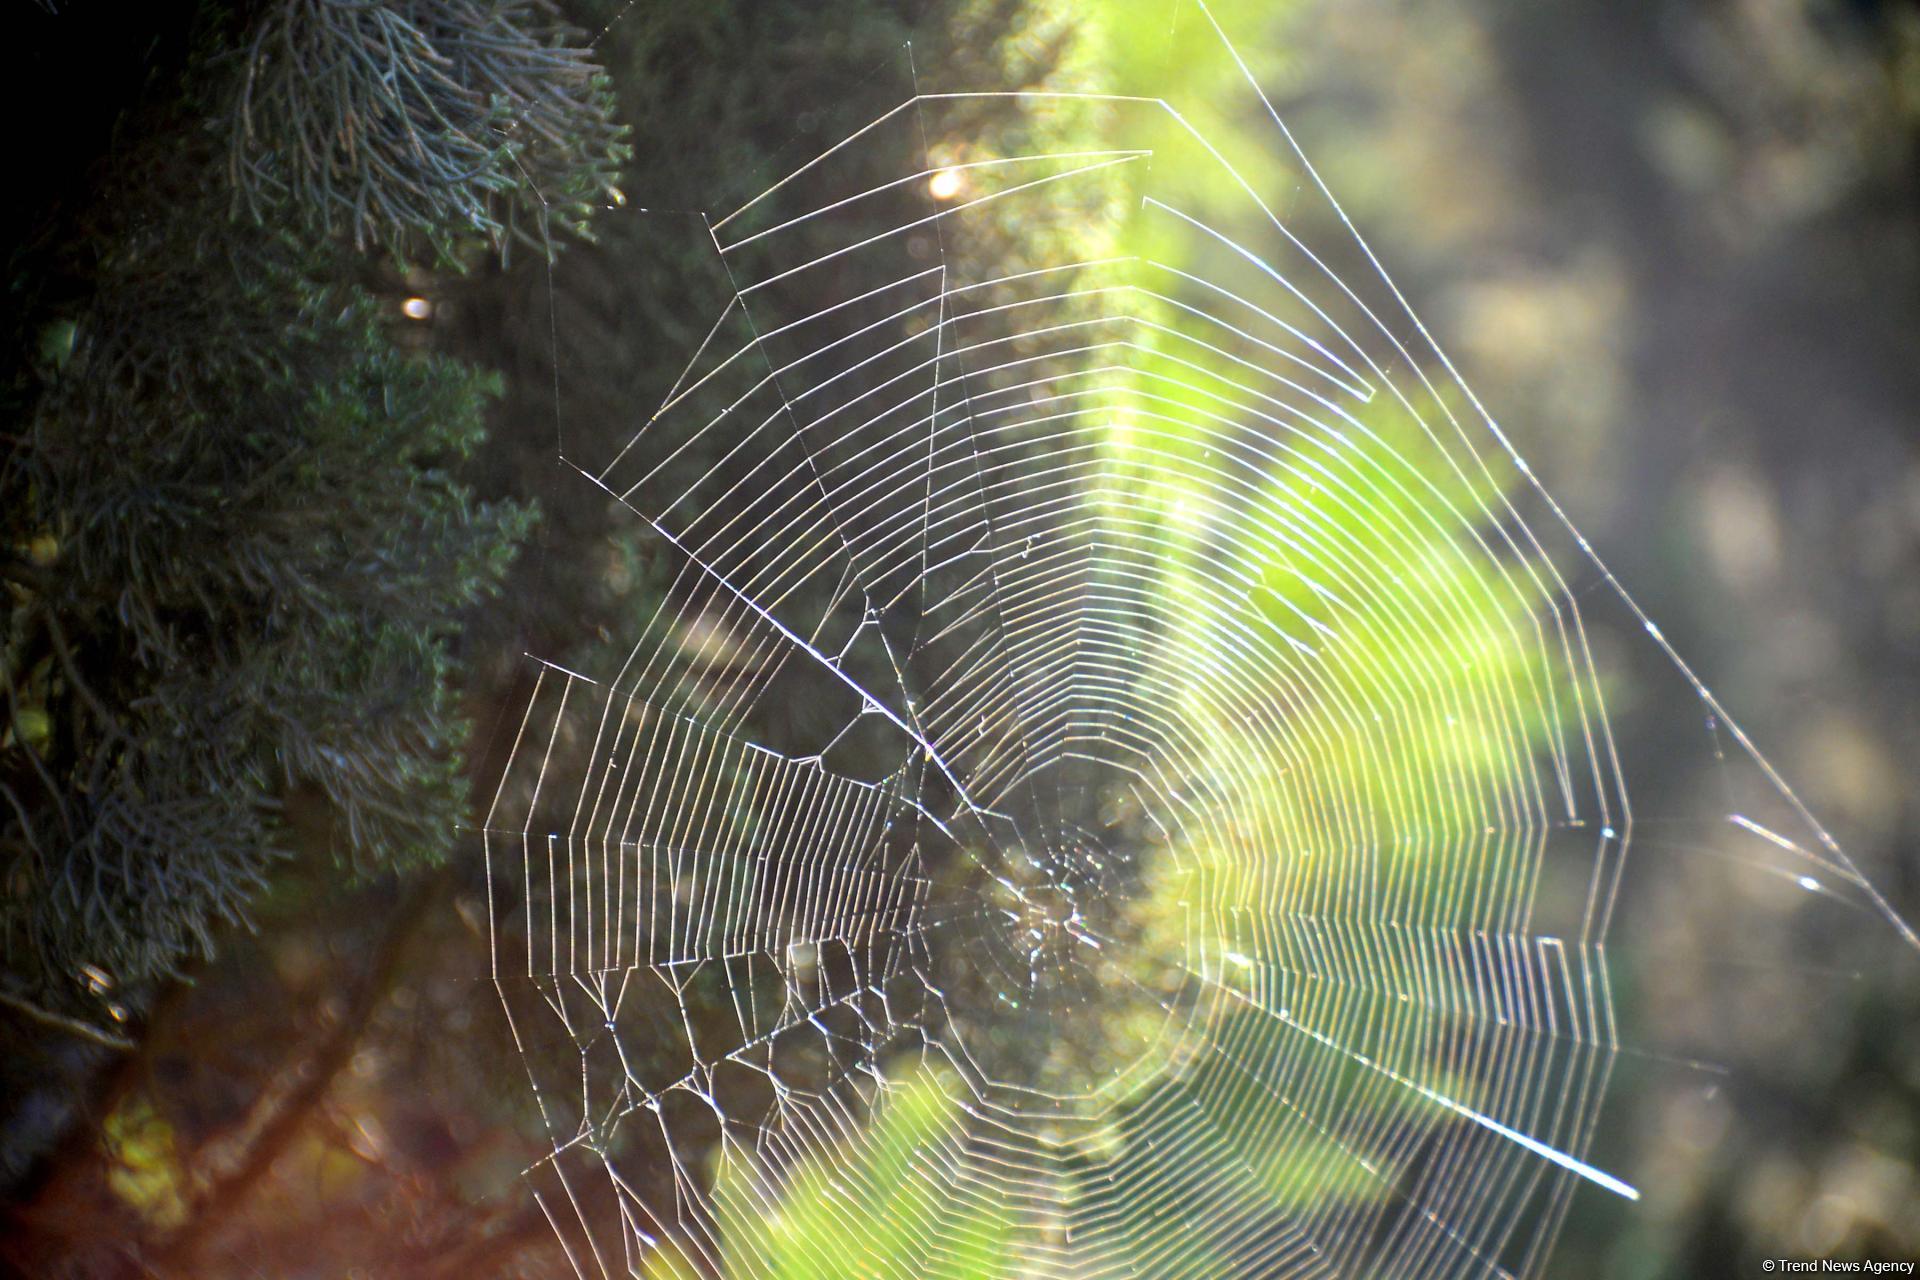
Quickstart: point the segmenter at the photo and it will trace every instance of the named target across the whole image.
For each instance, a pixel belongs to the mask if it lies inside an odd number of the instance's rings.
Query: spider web
[[[1593,1153],[1620,1040],[1606,948],[1635,824],[1594,633],[1649,648],[1751,787],[1727,809],[1741,868],[1869,910],[1914,940],[1581,539],[1426,333],[1247,73],[1274,152],[1238,158],[1169,100],[1086,92],[916,91],[736,211],[699,220],[723,288],[712,326],[663,404],[607,459],[577,462],[580,489],[637,522],[660,582],[649,609],[585,671],[535,659],[533,689],[485,828],[493,973],[553,1148],[528,1175],[578,1275],[1410,1275],[1539,1273],[1578,1188],[1637,1200],[1633,1182]],[[1029,125],[995,135],[982,113],[1013,105]]]

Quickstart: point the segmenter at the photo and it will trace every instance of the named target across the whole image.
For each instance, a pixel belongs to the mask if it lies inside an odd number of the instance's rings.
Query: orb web
[[[1581,597],[1596,585],[1643,623],[1410,313],[1248,76],[1275,150],[1238,158],[1169,100],[1090,93],[918,90],[734,212],[698,219],[721,288],[705,338],[667,398],[605,459],[575,459],[581,500],[618,503],[658,581],[645,609],[583,670],[534,658],[532,689],[485,831],[495,978],[553,1147],[528,1177],[579,1275],[1411,1276],[1539,1273],[1574,1193],[1638,1195],[1590,1155],[1618,1045],[1605,945],[1632,820]],[[1836,847],[1822,854],[1742,818],[1870,895]],[[994,133],[983,112],[1012,105],[1024,124]]]

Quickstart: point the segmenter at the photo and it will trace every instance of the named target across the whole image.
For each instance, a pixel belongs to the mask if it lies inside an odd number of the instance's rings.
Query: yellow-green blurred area
[[[952,215],[940,247],[980,308],[1007,307],[1008,362],[1041,349],[1016,319],[1036,312],[1089,334],[1070,397],[1026,408],[1059,421],[1008,433],[1007,454],[1087,467],[1074,500],[1105,541],[1104,586],[1152,621],[1135,687],[1178,725],[1185,826],[1168,830],[1137,791],[1100,774],[1089,825],[1135,860],[1095,919],[1103,947],[1060,932],[1043,881],[1010,883],[957,854],[930,870],[931,892],[975,897],[1036,933],[1034,968],[1074,969],[1067,1015],[1009,1017],[1008,992],[937,950],[923,976],[1005,1095],[915,1044],[836,1074],[832,1053],[782,1063],[796,1087],[698,1076],[743,1002],[789,1000],[798,982],[712,968],[633,983],[617,1030],[502,1019],[488,957],[539,901],[499,894],[471,841],[451,866],[361,884],[331,872],[328,823],[291,805],[310,853],[279,871],[256,918],[155,996],[131,1052],[23,1034],[7,1071],[5,1261],[45,1276],[1043,1277],[1092,1255],[1136,1275],[1317,1275],[1316,1232],[1382,1233],[1411,1196],[1451,1222],[1546,1175],[1567,1189],[1459,1254],[1428,1253],[1419,1274],[1521,1273],[1612,1280],[1753,1275],[1767,1258],[1920,1259],[1920,957],[1858,891],[1585,552],[1582,536],[1895,910],[1920,917],[1920,110],[1920,15],[1876,0],[1558,1],[1218,0],[1208,16],[1184,0],[568,2],[619,93],[636,152],[591,244],[558,257],[385,282],[408,339],[503,370],[483,483],[537,497],[553,518],[464,647],[477,796],[491,794],[530,696],[524,654],[588,655],[669,598],[660,546],[568,521],[608,503],[551,453],[607,460],[675,389],[728,295],[700,218],[716,219],[912,95],[1016,90],[1139,98],[935,99],[899,122],[930,172],[909,194]],[[701,683],[684,714],[720,718],[753,654],[691,612],[676,641]],[[1397,301],[1353,236],[1356,227],[1428,331],[1368,369],[1327,335]],[[1639,1190],[1634,1203],[1540,1162],[1473,1117],[1520,1116]],[[1550,1035],[1510,1026],[1497,973],[1544,932]],[[1616,761],[1637,823],[1620,862],[1622,814],[1562,803]],[[845,190],[822,171],[731,229],[745,237]],[[795,752],[830,733],[777,699],[750,734]],[[25,673],[13,733],[44,739],[50,669]],[[619,1086],[700,1077],[658,1106],[586,1085],[588,1057]],[[611,1162],[624,1181],[575,1196],[560,1156]],[[577,635],[576,580],[608,593],[614,623]],[[774,235],[731,260],[743,279],[782,263]],[[687,489],[710,459],[692,452],[658,481]],[[1514,1243],[1563,1212],[1550,1257]],[[767,840],[766,813],[739,805],[726,821]],[[736,895],[713,918],[733,927],[764,905]],[[828,958],[783,959],[820,985]],[[1568,957],[1605,929],[1594,968]]]

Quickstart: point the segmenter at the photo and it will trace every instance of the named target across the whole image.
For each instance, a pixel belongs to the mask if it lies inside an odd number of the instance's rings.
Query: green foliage
[[[106,1184],[114,1196],[142,1219],[166,1227],[176,1226],[184,1215],[186,1190],[179,1175],[176,1134],[171,1126],[143,1099],[113,1112],[102,1125],[104,1142],[117,1158],[107,1174]]]
[[[14,571],[7,667],[11,711],[40,710],[51,722],[36,742],[17,730],[6,750],[9,826],[3,923],[11,956],[52,976],[89,964],[125,979],[150,976],[207,941],[213,919],[237,916],[288,838],[283,799],[297,787],[324,798],[344,852],[373,864],[430,856],[442,850],[464,802],[457,755],[462,730],[448,682],[449,646],[460,612],[495,586],[528,519],[524,510],[475,503],[451,469],[478,441],[489,378],[447,361],[406,356],[382,334],[368,299],[273,267],[234,289],[213,274],[173,276],[161,288],[201,302],[199,315],[129,292],[106,297],[82,322],[75,360],[37,405],[8,469],[7,543],[40,552]]]
[[[407,256],[425,244],[444,260],[515,234],[547,247],[548,214],[577,231],[622,153],[603,79],[546,0],[508,4],[287,0],[257,7],[200,4],[175,62],[157,58],[117,112],[112,155],[89,198],[23,215],[34,234],[9,257],[11,365],[0,384],[0,603],[6,606],[0,660],[0,932],[8,1000],[125,1017],[127,994],[210,946],[216,921],[239,920],[281,856],[319,844],[360,870],[443,857],[466,811],[461,752],[466,732],[453,666],[465,612],[498,589],[532,517],[529,503],[477,497],[465,479],[498,378],[397,344],[346,247],[379,244]]]
[[[410,0],[374,5],[358,0],[288,0],[268,7],[251,31],[245,69],[226,109],[234,199],[258,221],[289,212],[318,234],[345,231],[357,249],[384,242],[401,252],[422,241],[446,254],[460,234],[480,234],[501,250],[514,238],[546,253],[551,222],[584,236],[593,205],[603,202],[625,149],[611,115],[611,90],[574,29],[562,21],[549,0]]]
[[[987,1280],[1016,1273],[1011,1248],[1014,1230],[1005,1218],[944,1193],[940,1186],[966,1137],[966,1120],[955,1100],[959,1088],[950,1075],[923,1069],[889,1085],[866,1127],[834,1148],[814,1151],[777,1178],[755,1156],[732,1146],[720,1156],[712,1200],[722,1227],[721,1274],[777,1277],[781,1280],[826,1280],[846,1276]],[[672,1245],[648,1255],[642,1275],[648,1280],[690,1280],[701,1273]]]

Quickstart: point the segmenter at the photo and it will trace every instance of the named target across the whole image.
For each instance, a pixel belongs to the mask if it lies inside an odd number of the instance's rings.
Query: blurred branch
[[[293,1083],[281,1089],[269,1085],[256,1100],[234,1139],[208,1161],[218,1171],[203,1173],[188,1211],[187,1222],[150,1257],[156,1273],[187,1273],[201,1249],[237,1211],[329,1093],[336,1079],[351,1061],[372,1018],[392,988],[406,950],[448,880],[444,870],[422,878],[409,887],[390,917],[363,979],[345,1011],[303,1062],[278,1074]]]
[[[130,1051],[136,1047],[132,1040],[83,1020],[49,1010],[21,997],[0,991],[0,1003],[40,1024],[103,1047],[122,1052]]]

